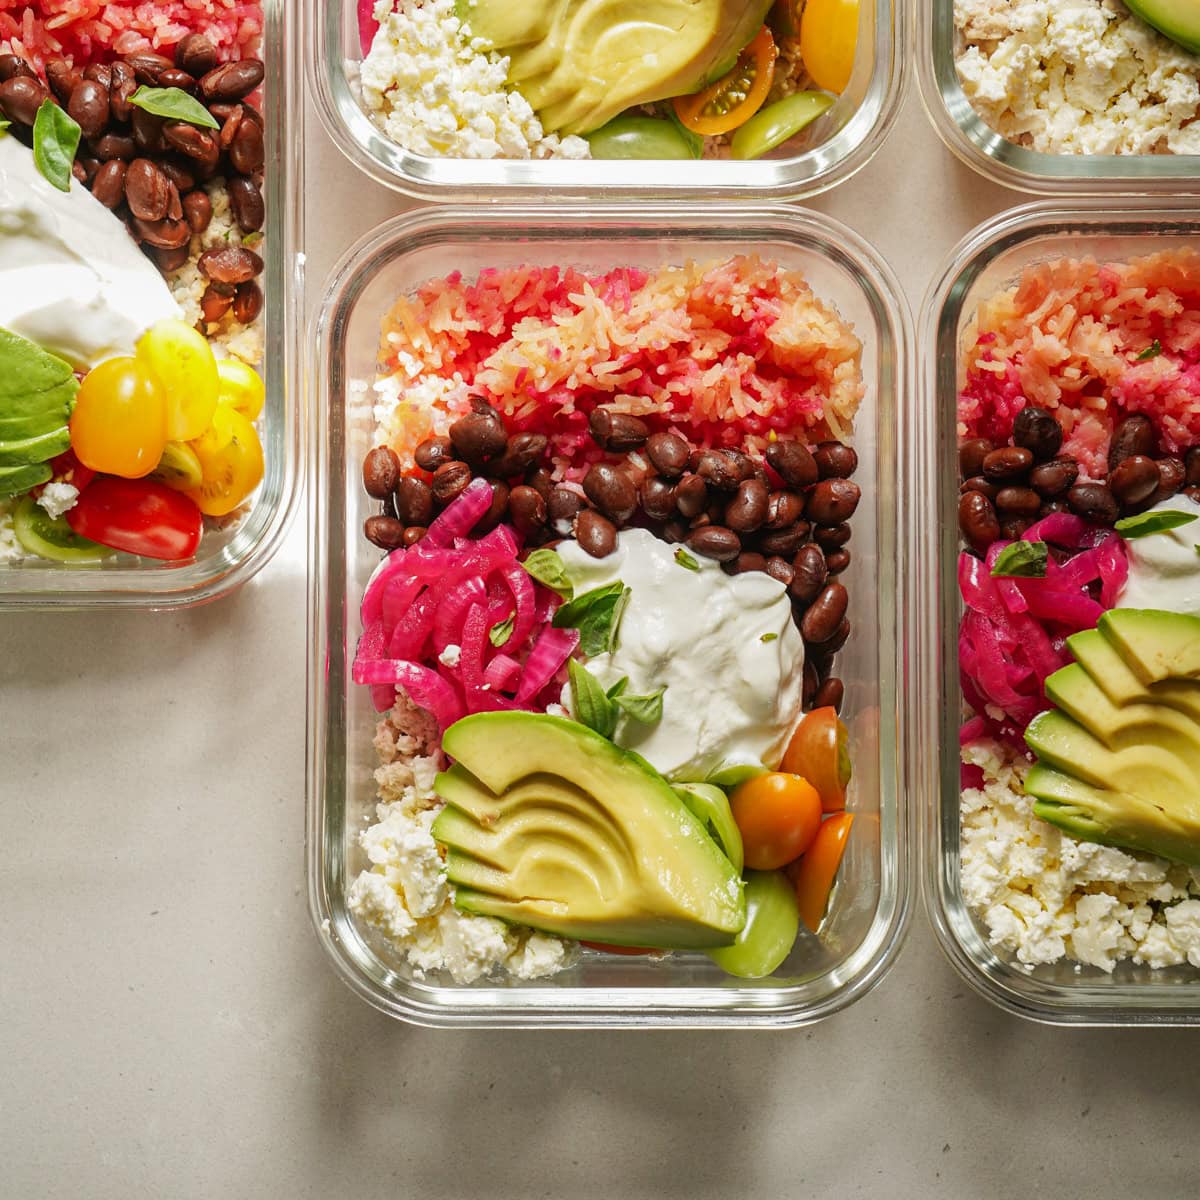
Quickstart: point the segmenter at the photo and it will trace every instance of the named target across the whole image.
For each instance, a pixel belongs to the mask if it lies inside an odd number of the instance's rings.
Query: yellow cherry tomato
[[[225,515],[241,504],[262,479],[264,470],[262,447],[254,426],[240,413],[226,405],[218,405],[214,413],[211,424],[204,434],[190,443],[200,463],[203,479],[201,486],[186,493],[204,514],[211,516]]]
[[[155,375],[140,361],[131,357],[118,357],[101,363],[86,375],[80,386],[70,424],[71,444],[76,456],[83,465],[95,471],[130,478],[141,478],[156,469],[167,441],[165,394]]]
[[[822,813],[819,795],[809,782],[800,776],[785,772],[773,772],[744,781],[730,795],[731,810],[743,840],[745,865],[756,870],[773,870],[789,863],[805,852],[816,835],[821,823]]]
[[[800,51],[805,68],[819,87],[840,94],[848,85],[854,64],[859,20],[859,0],[806,0],[800,23]]]
[[[141,337],[136,346],[137,355],[158,377],[167,397],[167,430],[170,441],[188,441],[202,435],[211,422],[218,398],[219,382],[216,360],[206,339],[196,329],[179,320],[165,320],[157,323]]]
[[[229,358],[218,360],[217,369],[219,380],[218,402],[234,408],[249,420],[254,421],[261,414],[265,401],[265,387],[261,376],[250,366],[238,359]]]

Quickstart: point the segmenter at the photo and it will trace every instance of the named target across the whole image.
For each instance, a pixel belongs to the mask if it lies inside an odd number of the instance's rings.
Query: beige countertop
[[[919,901],[898,964],[872,994],[826,1023],[793,1032],[566,1033],[440,1032],[403,1027],[367,1007],[338,982],[311,932],[304,889],[305,550],[302,520],[275,561],[235,597],[183,614],[4,614],[0,619],[0,674],[5,714],[0,746],[0,941],[0,1197],[27,1200],[356,1197],[423,1200],[666,1197],[694,1200],[796,1196],[928,1200],[1034,1196],[1171,1200],[1195,1193],[1198,1035],[1193,1032],[1074,1031],[1039,1027],[996,1012],[960,981],[936,948]],[[913,91],[885,148],[858,177],[815,202],[873,240],[900,274],[915,314],[936,263],[972,225],[1022,198],[981,181],[939,144]],[[310,278],[314,295],[328,266],[358,234],[402,205],[398,197],[358,178],[313,122],[310,132]]]

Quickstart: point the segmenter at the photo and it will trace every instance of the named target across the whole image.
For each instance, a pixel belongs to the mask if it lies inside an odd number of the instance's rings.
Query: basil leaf
[[[676,550],[674,557],[674,561],[680,566],[693,571],[699,571],[699,562],[681,547]]]
[[[616,706],[628,716],[642,724],[656,724],[661,721],[663,713],[663,696],[666,689],[665,684],[653,693],[646,695],[619,694],[615,700]]]
[[[578,595],[560,607],[553,616],[552,625],[557,628],[569,628],[578,627],[579,622],[594,605],[604,602],[608,596],[618,596],[624,589],[623,583],[619,581],[614,582]]]
[[[569,659],[568,664],[569,680],[575,719],[606,738],[611,738],[615,730],[618,714],[616,704],[609,699],[600,683],[576,659]]]
[[[156,88],[143,85],[129,99],[129,103],[147,112],[157,116],[215,130],[220,128],[219,123],[200,102],[178,87]]]
[[[609,651],[614,647],[620,620],[631,593],[620,580],[575,597],[560,607],[552,618],[552,625],[557,628],[577,628],[580,633],[580,647],[584,655],[590,657]]]
[[[624,693],[628,685],[628,677],[622,677],[620,680],[607,690],[607,695],[610,700],[614,700],[619,696]]]
[[[1113,527],[1127,539],[1133,539],[1171,530],[1192,523],[1197,519],[1197,515],[1178,510],[1162,510],[1142,513],[1118,520]]]
[[[515,614],[511,614],[505,620],[496,624],[489,630],[489,640],[494,647],[500,648],[509,641],[513,632],[515,623]]]
[[[762,634],[759,641],[764,644],[772,642],[778,639],[779,634],[772,632]]]
[[[1161,355],[1162,351],[1162,347],[1159,339],[1154,339],[1149,347],[1144,350],[1136,356],[1136,361],[1146,361]]]
[[[48,98],[38,108],[33,129],[33,153],[36,166],[45,179],[61,192],[69,192],[72,176],[72,168],[81,137],[81,127],[61,108]]]
[[[1048,556],[1047,544],[1043,541],[1034,542],[1022,541],[1015,541],[1001,551],[990,573],[994,577],[1045,578]]]
[[[539,583],[568,600],[573,597],[574,587],[567,573],[564,561],[558,553],[551,549],[539,549],[531,553],[521,565],[528,574]]]

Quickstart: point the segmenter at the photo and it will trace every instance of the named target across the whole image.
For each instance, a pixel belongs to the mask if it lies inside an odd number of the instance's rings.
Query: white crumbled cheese
[[[441,664],[450,668],[454,668],[458,666],[461,660],[462,651],[460,646],[455,644],[448,644],[441,652],[438,656],[438,660]]]
[[[547,135],[532,108],[520,93],[507,87],[508,58],[489,51],[482,40],[471,38],[455,14],[454,0],[378,0],[374,12],[379,27],[357,77],[363,103],[370,118],[388,137],[409,151],[427,156],[482,159],[501,158],[589,158],[589,145],[582,137]]]
[[[69,483],[54,481],[45,485],[37,502],[47,513],[51,518],[56,519],[74,507],[79,495],[78,489]]]
[[[430,717],[401,694],[388,718],[378,725],[374,745],[382,763],[374,773],[380,799],[374,822],[358,836],[370,865],[353,880],[348,893],[348,907],[360,920],[380,931],[406,959],[417,977],[443,972],[459,984],[473,983],[501,969],[522,980],[555,974],[573,962],[574,945],[550,936],[514,927],[492,918],[466,914],[453,907],[453,893],[431,827],[441,806],[432,786],[442,763],[437,747],[437,730]]]
[[[985,926],[990,944],[1029,968],[1066,958],[1110,972],[1123,958],[1157,967],[1189,963],[1200,967],[1200,872],[1164,860],[1073,839],[1033,815],[1033,800],[1021,787],[1027,763],[995,742],[981,739],[962,748],[963,761],[983,770],[983,787],[964,789],[961,796],[961,887],[966,904]]]
[[[27,557],[23,548],[16,538],[13,520],[13,501],[8,499],[0,499],[0,564],[7,564],[19,561]]]
[[[1131,14],[1119,0],[955,0],[955,22],[964,48],[955,63],[965,95],[986,122],[1005,138],[1043,153],[1088,155],[1173,153],[1200,154],[1200,57],[1186,51]]]

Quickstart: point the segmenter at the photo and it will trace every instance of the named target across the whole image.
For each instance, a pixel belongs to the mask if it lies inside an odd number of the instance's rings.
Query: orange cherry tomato
[[[772,85],[778,51],[770,29],[764,25],[753,40],[743,49],[731,71],[696,94],[674,98],[673,104],[676,114],[686,128],[700,135],[716,135],[735,129],[753,116],[764,103]]]
[[[804,853],[816,835],[821,821],[821,808],[818,793],[808,781],[798,775],[784,772],[772,772],[747,780],[734,789],[730,797],[731,811],[743,838],[746,866],[756,870],[771,870],[784,866]]]
[[[846,792],[852,773],[848,744],[848,732],[831,705],[811,711],[804,716],[791,738],[781,764],[782,770],[801,775],[815,787],[820,797],[822,809],[827,813],[844,809]]]
[[[812,843],[801,859],[788,867],[787,873],[795,888],[801,918],[807,928],[816,933],[820,925],[843,857],[854,815],[843,812],[831,816],[822,823]]]
[[[818,87],[839,94],[845,90],[852,74],[858,33],[859,15],[859,0],[806,0],[800,22],[800,51],[805,68]]]
[[[94,471],[129,478],[140,478],[154,470],[162,455],[167,439],[166,399],[162,387],[148,367],[135,358],[119,357],[102,362],[85,376],[80,386],[70,424],[71,446],[80,462]]]

